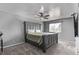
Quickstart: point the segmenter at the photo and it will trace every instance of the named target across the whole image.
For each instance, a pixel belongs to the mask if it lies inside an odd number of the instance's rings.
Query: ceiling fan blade
[[[45,15],[44,17],[49,17],[49,15]]]
[[[44,18],[44,19],[48,19],[49,17],[49,15],[45,15]]]
[[[49,18],[45,18],[43,19],[47,19]]]
[[[44,17],[44,19],[48,19],[48,17]]]

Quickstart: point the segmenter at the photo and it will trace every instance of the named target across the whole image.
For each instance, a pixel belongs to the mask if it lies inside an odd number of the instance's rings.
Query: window
[[[33,24],[30,23],[27,25],[28,29],[27,27],[28,31],[29,32],[41,32],[41,24],[31,23]]]
[[[36,32],[41,32],[41,25],[40,24],[36,26]]]
[[[60,33],[61,31],[61,23],[52,23],[54,24],[49,24],[49,32],[53,32]]]
[[[34,32],[35,30],[34,31],[34,26],[31,24],[29,24],[28,27],[28,32]]]

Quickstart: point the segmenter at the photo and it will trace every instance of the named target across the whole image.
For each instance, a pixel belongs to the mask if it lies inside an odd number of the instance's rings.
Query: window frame
[[[62,23],[60,22],[56,23],[50,23],[49,26],[49,32],[61,33],[62,29],[61,31],[61,26],[58,31],[57,31],[56,31],[51,30],[50,26],[51,26],[55,27],[57,25],[55,24],[59,24],[60,27]],[[54,25],[51,25],[52,24]],[[57,30],[56,28],[54,30],[56,29]]]

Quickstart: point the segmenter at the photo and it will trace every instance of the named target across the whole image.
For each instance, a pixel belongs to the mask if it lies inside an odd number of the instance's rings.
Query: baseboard
[[[12,45],[5,46],[2,48],[6,48],[14,46],[25,43],[23,42],[19,42],[21,43],[12,44]],[[1,47],[0,46],[0,48],[1,48]]]

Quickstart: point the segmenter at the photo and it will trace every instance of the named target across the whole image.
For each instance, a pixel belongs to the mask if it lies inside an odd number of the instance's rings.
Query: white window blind
[[[60,33],[61,31],[61,23],[52,23],[54,24],[49,24],[49,32],[53,32]]]

